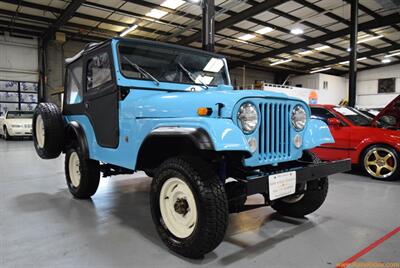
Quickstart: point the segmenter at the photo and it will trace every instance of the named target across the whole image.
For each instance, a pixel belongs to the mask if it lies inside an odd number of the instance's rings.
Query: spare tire
[[[36,108],[33,117],[32,128],[33,126],[33,136],[34,146],[38,155],[43,159],[50,159],[57,158],[61,153],[64,147],[65,140],[64,138],[65,126],[63,117],[59,107],[52,103],[40,103]]]

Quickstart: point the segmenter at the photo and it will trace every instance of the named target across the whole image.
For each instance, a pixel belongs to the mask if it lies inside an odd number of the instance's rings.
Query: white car
[[[25,111],[8,111],[5,115],[0,117],[0,135],[4,137],[7,141],[10,137],[14,137],[18,136],[21,137],[25,136],[29,137],[32,136],[32,122],[33,112]]]

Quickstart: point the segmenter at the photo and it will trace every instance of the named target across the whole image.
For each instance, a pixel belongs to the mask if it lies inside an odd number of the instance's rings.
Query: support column
[[[356,95],[357,73],[357,48],[358,26],[358,0],[351,0],[351,19],[350,24],[351,22],[350,46],[351,50],[350,53],[350,57],[349,62],[350,60],[349,71],[349,106],[354,108],[356,101]]]
[[[215,13],[215,0],[203,0],[202,7],[202,46],[203,50],[209,51],[212,52],[214,51],[215,35],[215,19],[214,21]]]

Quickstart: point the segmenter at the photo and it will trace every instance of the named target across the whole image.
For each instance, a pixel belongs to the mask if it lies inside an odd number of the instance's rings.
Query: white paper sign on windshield
[[[345,107],[335,107],[334,110],[341,114],[345,116],[357,115],[358,114],[353,111]]]

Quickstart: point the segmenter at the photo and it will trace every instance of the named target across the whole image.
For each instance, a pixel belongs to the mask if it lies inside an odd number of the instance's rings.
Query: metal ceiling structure
[[[350,0],[215,0],[215,51],[228,57],[232,68],[244,65],[266,71],[293,73],[308,73],[325,69],[324,73],[343,74],[348,73],[348,65],[350,41]],[[201,48],[202,7],[194,1],[171,0],[90,0],[86,1],[42,0],[0,0],[0,31],[18,35],[36,36],[46,40],[53,38],[55,32],[64,32],[69,40],[88,42],[101,41],[119,34],[136,24],[135,29],[128,33],[126,37],[135,37],[174,43]],[[400,51],[400,5],[398,0],[389,0],[384,2],[377,0],[359,1],[358,50],[357,70],[363,70],[393,64],[400,63],[400,57],[396,55],[389,56]]]

